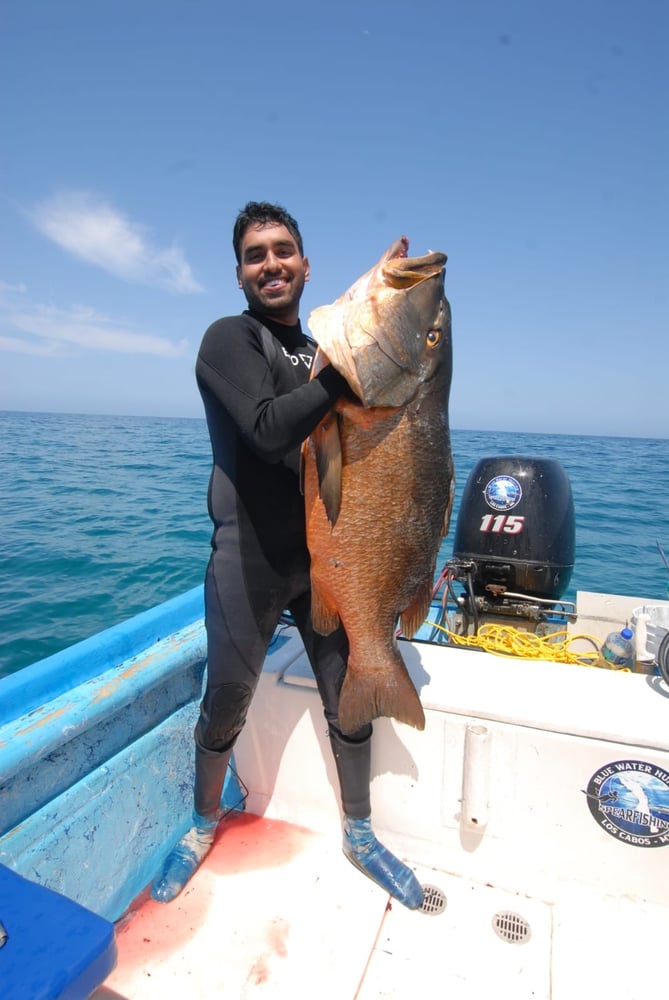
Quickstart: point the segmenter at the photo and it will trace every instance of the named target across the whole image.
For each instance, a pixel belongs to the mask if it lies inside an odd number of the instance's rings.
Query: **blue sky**
[[[2,130],[0,217],[0,409],[190,416],[203,415],[192,371],[202,333],[213,319],[245,308],[234,274],[231,229],[236,213],[248,199],[281,201],[300,222],[312,270],[301,315],[341,294],[401,234],[409,235],[413,254],[438,249],[448,253],[446,288],[453,309],[454,370],[450,412],[454,428],[669,437],[669,339],[667,335],[669,240],[669,5],[664,1],[544,0],[363,0],[233,3],[209,0],[4,0],[0,15]]]

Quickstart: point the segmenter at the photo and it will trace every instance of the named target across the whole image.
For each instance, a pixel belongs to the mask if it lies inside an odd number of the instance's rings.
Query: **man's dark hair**
[[[241,243],[246,230],[252,225],[280,224],[286,227],[296,240],[300,255],[304,256],[302,239],[297,222],[282,206],[266,202],[258,202],[250,201],[239,213],[234,224],[233,235],[233,245],[237,263],[241,264]]]

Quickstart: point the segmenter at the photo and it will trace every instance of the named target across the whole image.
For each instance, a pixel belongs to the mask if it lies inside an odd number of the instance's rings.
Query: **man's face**
[[[241,242],[240,251],[241,262],[236,269],[237,279],[251,309],[279,322],[289,325],[296,324],[299,314],[299,304],[305,283],[309,278],[309,263],[307,258],[301,256],[295,239],[284,225],[270,223],[263,225],[252,225],[245,232]]]

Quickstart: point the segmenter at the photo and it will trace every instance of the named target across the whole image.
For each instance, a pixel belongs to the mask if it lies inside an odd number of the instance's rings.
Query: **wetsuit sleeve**
[[[220,320],[209,328],[202,342],[196,365],[196,376],[201,392],[211,394],[227,411],[250,448],[262,459],[269,462],[279,462],[302,443],[347,388],[346,380],[331,366],[327,366],[310,381],[277,395],[272,370],[259,341],[251,329],[237,322]]]

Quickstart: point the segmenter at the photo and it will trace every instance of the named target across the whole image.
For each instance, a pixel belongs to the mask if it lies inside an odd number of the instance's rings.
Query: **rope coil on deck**
[[[444,633],[453,645],[478,649],[500,656],[515,658],[551,661],[597,667],[602,667],[602,659],[599,651],[600,641],[594,636],[585,633],[572,635],[565,630],[559,631],[543,636],[521,630],[508,626],[488,623],[481,626],[477,634],[464,636],[455,633],[435,622],[430,621],[426,624]],[[591,650],[572,650],[573,644],[579,640],[590,643],[595,647]],[[623,672],[630,672],[629,668],[623,668]]]

